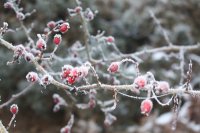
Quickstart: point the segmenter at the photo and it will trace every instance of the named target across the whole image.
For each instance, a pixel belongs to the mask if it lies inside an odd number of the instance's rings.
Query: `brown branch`
[[[132,85],[115,85],[101,84],[99,87],[99,84],[91,84],[93,85],[88,85],[77,87],[78,90],[83,90],[98,89],[102,88],[106,90],[132,90],[134,86]],[[158,48],[152,49],[145,51],[138,52],[134,53],[134,54],[138,55],[144,53],[151,53],[161,51],[171,51],[169,50],[175,51],[179,51],[180,49],[184,49],[188,51],[197,50],[195,49],[199,48],[199,44],[191,46],[174,46],[176,45],[171,46]],[[199,95],[200,97],[200,91],[190,90],[186,91],[185,88],[179,88],[177,89],[170,89],[169,92],[171,94],[176,94],[185,93],[193,95]],[[57,87],[63,89],[67,94],[69,96],[75,101],[75,100],[70,93],[70,92],[67,91],[67,89],[72,90],[73,88],[65,84],[59,82],[54,79],[52,79],[51,83]],[[35,58],[34,58],[32,59],[31,60],[34,65],[35,65],[36,69],[37,70],[43,74],[48,74],[48,72],[39,64]],[[13,50],[14,52],[15,46],[1,38],[0,39],[0,43],[9,49]]]

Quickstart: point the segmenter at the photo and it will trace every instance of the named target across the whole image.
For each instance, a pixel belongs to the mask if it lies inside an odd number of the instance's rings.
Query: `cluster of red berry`
[[[47,23],[47,27],[51,30],[58,32],[60,33],[55,34],[53,39],[53,43],[56,45],[58,45],[62,42],[62,38],[61,33],[63,34],[67,32],[70,28],[70,26],[68,22],[63,22],[60,24],[56,24],[56,22],[52,21],[51,21]],[[38,37],[38,41],[36,42],[36,46],[38,49],[44,51],[42,50],[46,50],[46,42],[43,37],[39,36]]]
[[[70,85],[75,83],[75,80],[76,82],[79,78],[87,76],[89,69],[89,67],[83,65],[83,66],[78,67],[74,67],[70,65],[64,65],[62,68],[61,79],[65,81],[63,82],[70,84]]]

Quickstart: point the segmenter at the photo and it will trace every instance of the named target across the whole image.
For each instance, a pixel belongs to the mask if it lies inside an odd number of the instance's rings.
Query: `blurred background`
[[[194,0],[185,1],[179,0],[89,0],[82,0],[83,9],[90,7],[93,11],[98,10],[98,14],[95,16],[94,20],[90,22],[89,29],[92,35],[96,35],[98,30],[104,30],[106,36],[111,35],[115,37],[116,44],[122,53],[131,53],[145,49],[168,46],[160,30],[156,25],[150,16],[148,11],[152,10],[167,32],[172,43],[178,45],[193,45],[200,41],[200,0]],[[19,108],[19,113],[16,119],[16,127],[12,127],[10,132],[21,133],[54,133],[59,132],[60,128],[66,125],[72,111],[75,115],[75,124],[71,133],[142,133],[171,133],[171,121],[170,119],[173,105],[166,107],[162,107],[154,103],[154,109],[148,118],[140,114],[140,101],[124,97],[119,97],[120,101],[116,110],[112,113],[117,116],[117,120],[111,127],[105,128],[103,123],[104,119],[104,115],[97,106],[94,110],[78,110],[74,108],[66,109],[62,108],[59,112],[53,113],[53,105],[52,94],[56,92],[68,100],[66,95],[62,91],[58,90],[53,86],[49,86],[45,89],[39,85],[35,85],[31,91],[14,102],[18,104]],[[24,8],[24,12],[31,12],[34,8],[37,12],[23,21],[27,28],[33,26],[31,37],[37,41],[37,33],[43,33],[47,23],[52,20],[57,21],[61,19],[68,19],[70,24],[71,29],[63,37],[63,43],[58,55],[65,55],[69,47],[78,40],[83,41],[82,32],[80,28],[80,20],[78,17],[70,18],[66,8],[74,8],[76,5],[74,0],[22,0],[20,5]],[[6,101],[14,94],[25,88],[29,83],[26,82],[25,77],[28,72],[34,70],[33,66],[23,61],[21,63],[7,66],[6,62],[12,60],[13,53],[0,45],[0,78],[2,79],[0,83],[0,89],[1,103]],[[172,87],[179,85],[180,77],[180,68],[179,70],[180,59],[179,54],[171,52],[165,53],[160,52],[149,55],[144,55],[140,57],[144,62],[140,64],[140,69],[143,74],[150,70],[155,75],[156,79],[168,81]],[[199,97],[192,97],[188,96],[183,98],[182,107],[182,116],[180,113],[180,122],[177,123],[177,133],[196,133],[200,132]],[[199,68],[200,60],[198,51],[191,53],[185,52],[185,72],[187,71],[189,59],[193,59],[193,74],[192,85],[195,89],[199,89]],[[0,0],[0,26],[4,21],[8,22],[10,28],[15,30],[21,26],[17,20],[14,11],[2,7],[6,0]],[[15,45],[27,42],[27,39],[23,31],[19,29],[15,32],[7,33],[4,38]],[[11,117],[8,107],[0,110],[0,118],[6,126]],[[97,92],[97,98],[108,100],[112,97],[112,92]],[[89,100],[84,95],[80,95],[77,99],[81,102]],[[125,81],[119,78],[121,84],[131,83],[133,81]],[[186,114],[188,122],[183,122]]]

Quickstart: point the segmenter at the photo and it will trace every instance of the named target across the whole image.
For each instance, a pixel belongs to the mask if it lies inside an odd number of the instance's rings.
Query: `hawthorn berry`
[[[59,45],[61,43],[62,39],[62,38],[60,34],[56,34],[54,37],[53,41],[55,45]]]
[[[90,10],[92,9],[87,8],[85,12],[84,13],[85,18],[89,21],[93,20],[94,18],[94,13]]]
[[[26,53],[24,57],[24,59],[28,62],[32,61],[30,60],[33,59],[34,57],[35,56],[31,53]]]
[[[41,85],[44,85],[45,86],[50,84],[52,80],[52,77],[49,75],[48,74],[44,75],[41,79]]]
[[[136,86],[136,88],[140,89],[145,87],[145,86],[147,83],[146,77],[144,76],[139,76],[135,78],[134,83]]]
[[[51,29],[55,28],[56,24],[56,22],[54,21],[50,21],[47,23],[47,27]]]
[[[19,62],[19,58],[20,60],[21,58],[24,54],[25,53],[25,49],[23,45],[20,44],[20,45],[15,46],[13,58],[15,59],[13,60]]]
[[[71,70],[74,68],[70,65],[64,65],[62,68],[61,78],[64,79],[68,77],[71,72]]]
[[[73,84],[75,83],[76,79],[77,78],[73,77],[70,76],[66,78],[68,79],[66,80],[68,84],[72,85]]]
[[[141,111],[141,113],[148,116],[151,111],[153,107],[153,104],[151,100],[150,99],[146,99],[144,100],[143,100],[140,107]]]
[[[5,3],[4,4],[4,8],[10,9],[13,8],[13,3],[11,2],[7,2]]]
[[[113,36],[109,36],[105,39],[107,43],[114,43],[115,41],[114,37]]]
[[[57,94],[53,94],[53,100],[55,104],[58,104],[60,101],[60,96]]]
[[[82,7],[78,6],[73,10],[77,13],[81,13],[79,12],[82,11]]]
[[[46,50],[46,42],[41,38],[40,37],[36,43],[36,47],[41,50]]]
[[[26,19],[25,18],[25,15],[21,12],[17,12],[16,15],[17,19],[22,20]]]
[[[107,71],[108,71],[112,73],[114,73],[118,71],[119,70],[120,62],[112,62],[108,68]]]
[[[62,33],[64,33],[68,31],[70,27],[68,22],[65,22],[61,24],[59,28],[59,31]]]
[[[64,126],[66,127],[61,128],[60,133],[70,133],[71,132],[71,128],[68,126]]]
[[[10,112],[14,115],[18,113],[18,108],[17,104],[12,104],[10,108]]]
[[[33,72],[29,72],[26,76],[27,81],[30,82],[34,82],[38,81],[39,78],[37,73]]]
[[[25,50],[24,46],[20,44],[20,45],[15,46],[14,53],[14,55],[21,56],[23,55]]]
[[[88,75],[89,67],[85,66],[81,66],[80,68],[79,66],[79,77],[86,77]]]
[[[165,81],[159,81],[157,82],[158,84],[156,88],[156,91],[158,91],[162,93],[167,93],[170,88],[169,83]]]

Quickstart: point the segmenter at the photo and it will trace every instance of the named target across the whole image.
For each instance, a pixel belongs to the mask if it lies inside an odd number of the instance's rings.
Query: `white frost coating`
[[[186,102],[182,107],[179,113],[179,117],[180,119],[184,118],[185,119],[189,119],[188,116],[188,112],[190,105],[191,107],[191,102]]]
[[[0,133],[8,133],[6,129],[0,120]]]
[[[156,61],[161,60],[166,57],[166,54],[163,52],[159,52],[152,54],[152,60]]]
[[[173,113],[172,112],[168,112],[168,113],[163,114],[156,119],[155,123],[158,125],[165,125],[171,122],[173,117]]]

